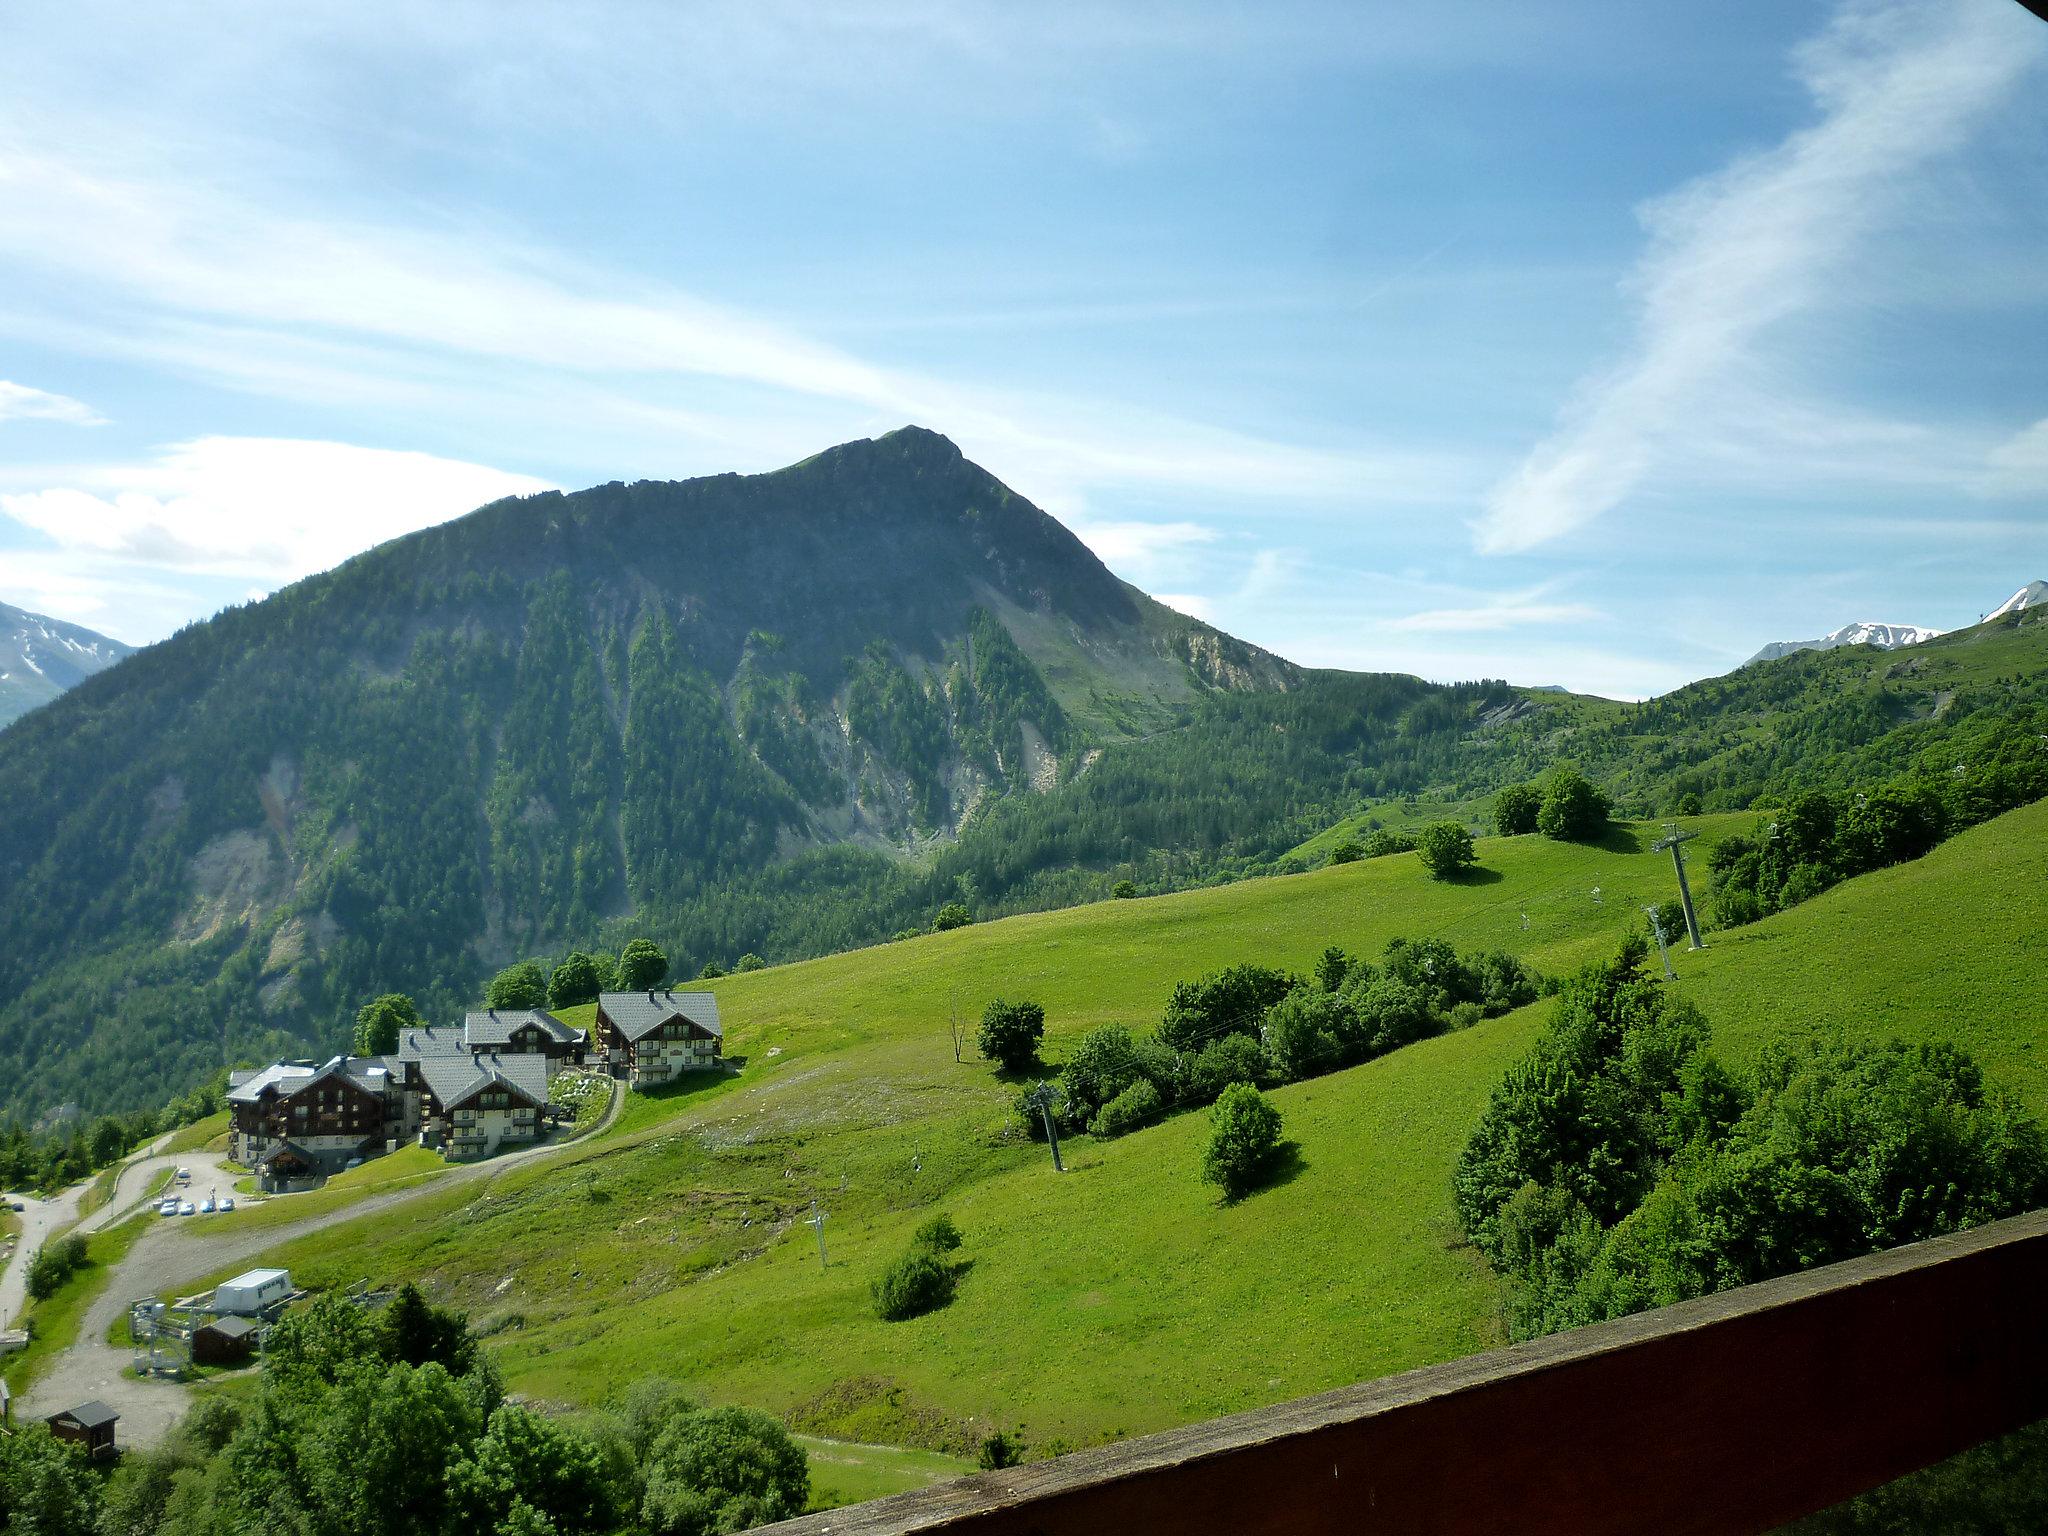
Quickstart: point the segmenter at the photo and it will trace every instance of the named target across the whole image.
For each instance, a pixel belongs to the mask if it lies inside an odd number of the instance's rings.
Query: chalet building
[[[421,1058],[417,1066],[424,1085],[422,1111],[430,1135],[439,1137],[450,1161],[485,1158],[506,1145],[538,1141],[548,1100],[548,1063],[542,1052],[518,1054],[436,1055]]]
[[[543,1009],[524,1010],[491,1010],[467,1013],[462,1033],[467,1048],[474,1053],[490,1052],[498,1055],[537,1054],[544,1058],[550,1079],[564,1063],[583,1061],[587,1044],[586,1032],[567,1025]]]
[[[83,1445],[88,1456],[96,1460],[112,1458],[116,1454],[115,1427],[120,1414],[104,1403],[94,1400],[49,1416],[46,1422],[53,1437]]]
[[[342,1169],[354,1160],[379,1155],[415,1135],[419,1126],[419,1099],[407,1090],[405,1068],[397,1058],[336,1056],[323,1064],[287,1063],[231,1074],[227,1096],[231,1125],[231,1153],[235,1160],[253,1168],[268,1189],[293,1189]]]
[[[634,1085],[666,1083],[686,1071],[717,1068],[721,1064],[722,1032],[716,998],[709,992],[607,992],[600,995],[595,1018],[595,1044],[601,1060],[614,1077],[625,1077]]]

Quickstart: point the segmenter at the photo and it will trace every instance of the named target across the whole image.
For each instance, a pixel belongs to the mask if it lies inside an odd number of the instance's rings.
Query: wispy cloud
[[[744,400],[755,417],[785,411],[811,420],[822,402],[869,429],[913,421],[942,428],[995,471],[1078,502],[1090,486],[1163,486],[1268,498],[1360,496],[1442,500],[1470,483],[1470,471],[1444,454],[1381,445],[1324,447],[1280,442],[1111,401],[962,384],[880,365],[776,323],[673,287],[593,267],[487,229],[353,222],[288,211],[147,169],[123,155],[112,169],[35,149],[0,122],[0,258],[88,291],[82,315],[64,322],[62,340],[72,348],[141,359],[229,386],[313,400],[433,398],[444,414],[468,399],[505,400],[508,373],[562,381],[569,401],[617,407],[617,416],[652,407],[719,415],[715,401]],[[33,314],[0,315],[0,329],[48,336],[50,321]]]
[[[1825,31],[1797,52],[1796,69],[1820,113],[1819,121],[1645,208],[1649,243],[1631,283],[1639,308],[1634,344],[1623,361],[1581,385],[1556,434],[1537,446],[1493,492],[1475,531],[1485,552],[1524,551],[1568,534],[1621,504],[1674,455],[1684,455],[1691,411],[1723,387],[1757,388],[1755,349],[1772,328],[1829,299],[1829,282],[1869,238],[1912,203],[1916,173],[1965,142],[1990,110],[2045,56],[2039,27],[2004,0],[1946,0],[1940,4],[1845,4]]]
[[[1152,522],[1144,521],[1097,521],[1078,519],[1071,523],[1072,530],[1103,562],[1134,580],[1149,581],[1192,549],[1213,544],[1219,535],[1213,527],[1189,521]]]
[[[549,488],[545,481],[450,459],[318,441],[214,437],[172,446],[147,462],[82,470],[74,483],[0,494],[0,514],[48,540],[84,573],[106,562],[282,583],[331,566],[366,547],[464,513],[495,499]],[[94,586],[82,577],[72,585],[83,595]],[[61,570],[46,569],[46,581],[61,581]]]
[[[1450,633],[1489,633],[1539,626],[1593,622],[1606,617],[1598,607],[1576,603],[1563,604],[1503,601],[1470,607],[1427,610],[1387,621],[1384,628],[1399,632]]]
[[[40,419],[80,426],[102,426],[106,419],[89,406],[71,397],[0,379],[0,422],[12,419]]]

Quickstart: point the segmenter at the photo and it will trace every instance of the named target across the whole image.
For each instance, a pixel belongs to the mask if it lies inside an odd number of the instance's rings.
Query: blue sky
[[[1080,533],[1120,574],[1241,635],[1306,662],[1649,694],[1734,665],[1761,645],[1863,618],[1956,627],[2048,567],[2048,29],[2012,2],[1170,5],[775,4],[110,5],[74,0],[0,10],[0,598],[139,641],[510,490],[772,467],[912,420],[934,428]]]

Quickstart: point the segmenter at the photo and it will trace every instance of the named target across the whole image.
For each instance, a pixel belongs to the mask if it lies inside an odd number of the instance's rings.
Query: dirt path
[[[461,1165],[446,1174],[296,1221],[244,1230],[171,1220],[152,1223],[117,1267],[87,1311],[74,1344],[49,1365],[19,1409],[26,1414],[46,1414],[94,1398],[120,1413],[119,1442],[128,1447],[156,1445],[189,1405],[191,1391],[183,1384],[159,1378],[144,1380],[122,1374],[131,1362],[130,1351],[107,1343],[108,1332],[138,1297],[174,1296],[204,1276],[257,1257],[299,1237],[464,1184],[490,1179],[516,1166],[578,1146],[614,1124],[626,1103],[622,1085],[614,1085],[613,1100],[597,1126],[570,1142],[544,1144],[474,1164]],[[193,1168],[193,1189],[204,1187],[197,1154],[183,1161]]]

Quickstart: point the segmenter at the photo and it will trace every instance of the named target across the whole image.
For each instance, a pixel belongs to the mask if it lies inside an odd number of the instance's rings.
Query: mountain
[[[773,962],[879,944],[963,901],[978,919],[1104,900],[1126,880],[1147,894],[1321,863],[1312,840],[1343,823],[1483,816],[1494,789],[1571,760],[1635,815],[1741,809],[1812,786],[1879,786],[1902,772],[2025,756],[2048,729],[2048,627],[2007,618],[1891,654],[1863,645],[1805,654],[1633,704],[1507,686],[1304,669],[1170,610],[1116,578],[1071,533],[929,432],[914,428],[837,447],[773,474],[612,485],[503,501],[397,541],[144,649],[0,731],[0,1121],[73,1101],[89,1112],[161,1103],[232,1062],[337,1048],[366,997],[402,990],[434,1018],[453,1017],[508,961],[655,937],[682,978],[753,951]]]
[[[2048,604],[2048,581],[2035,580],[2021,588],[1990,614],[1986,619],[1994,619]]]
[[[0,603],[0,728],[132,653],[132,646],[79,626]]]
[[[1870,645],[1882,650],[1891,650],[1922,643],[1945,632],[1925,627],[1863,621],[1844,626],[1817,640],[1773,642],[1748,659],[1743,665],[1778,659],[1801,651],[1828,650],[1850,645]]]
[[[1210,697],[1282,693],[1304,681],[1301,669],[1163,606],[1114,577],[1071,533],[928,431],[908,429],[833,449],[777,473],[605,486],[499,502],[180,632],[0,732],[0,775],[11,809],[0,829],[0,1110],[25,1101],[154,1102],[228,1058],[335,1044],[362,996],[396,986],[447,1012],[507,959],[597,941],[629,922],[660,931],[690,967],[718,952],[697,931],[769,909],[811,949],[861,942],[920,921],[958,889],[931,859],[1008,799],[1040,797],[1087,774],[1105,747],[1183,725]],[[1157,833],[1199,844],[1201,827]]]

